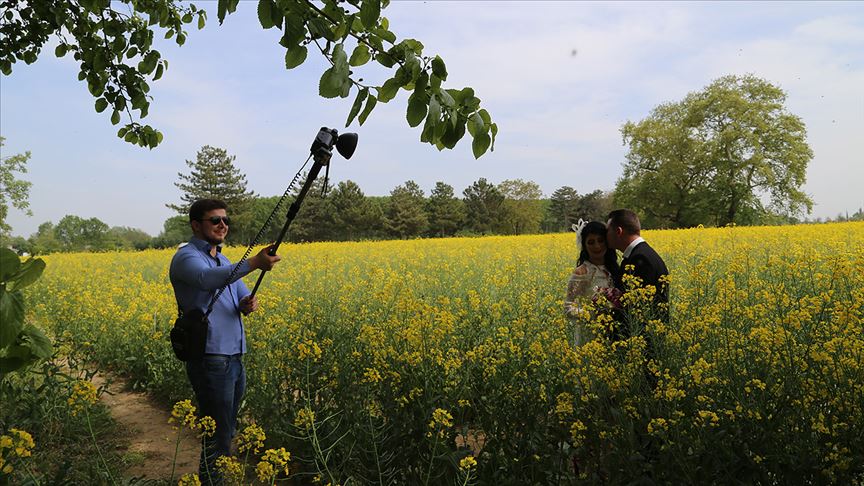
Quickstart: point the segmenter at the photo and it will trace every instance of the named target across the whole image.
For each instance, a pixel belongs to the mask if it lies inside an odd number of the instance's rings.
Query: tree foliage
[[[36,361],[49,358],[53,352],[52,342],[41,330],[25,321],[25,300],[22,289],[36,282],[41,276],[46,265],[44,261],[38,258],[30,258],[22,262],[14,252],[5,248],[0,248],[0,323],[0,382],[4,379],[8,373],[18,370]],[[4,475],[10,471],[4,470]]]
[[[246,176],[240,172],[234,164],[237,156],[230,156],[225,149],[205,145],[198,152],[195,161],[185,160],[190,170],[189,174],[178,173],[179,181],[174,184],[181,192],[181,204],[167,204],[166,206],[176,211],[181,215],[188,215],[189,208],[194,201],[207,198],[223,200],[228,206],[228,211],[234,221],[228,236],[233,241],[247,243],[258,229],[250,225],[254,192],[247,190]]]
[[[108,241],[110,228],[107,224],[95,217],[86,219],[75,215],[65,215],[57,224],[53,230],[54,236],[63,250],[68,251],[99,251],[107,249],[110,246]]]
[[[466,222],[470,230],[479,234],[499,232],[503,226],[505,208],[504,204],[504,197],[498,189],[484,178],[480,178],[463,191],[466,213]]]
[[[440,56],[425,54],[423,43],[414,39],[399,40],[391,30],[388,19],[382,15],[389,0],[258,0],[257,11],[261,28],[281,31],[279,43],[285,50],[285,67],[290,70],[304,63],[310,49],[326,58],[329,65],[319,80],[319,94],[326,98],[346,98],[355,93],[345,126],[356,120],[361,126],[379,103],[388,103],[403,89],[409,93],[405,119],[411,127],[423,126],[420,139],[441,149],[454,147],[467,131],[471,134],[473,154],[478,157],[494,146],[497,127],[471,88],[451,89],[443,87],[449,72]],[[206,25],[207,13],[193,4],[186,6],[174,0],[57,0],[49,2],[21,0],[0,0],[0,31],[4,40],[0,49],[0,71],[9,76],[15,62],[35,63],[49,39],[56,39],[55,56],[62,57],[70,53],[80,64],[79,80],[86,81],[97,111],[110,113],[111,123],[117,125],[124,116],[129,121],[118,130],[118,136],[131,143],[153,148],[161,142],[163,133],[139,121],[147,116],[151,100],[149,83],[158,80],[168,68],[168,63],[154,47],[156,32],[182,46],[189,35],[188,26],[194,22],[200,30]],[[384,82],[375,85],[364,81],[360,68],[373,61],[389,71]],[[217,0],[217,15],[220,25],[237,7],[240,0]]]
[[[812,200],[801,190],[812,153],[807,143],[805,126],[799,117],[788,112],[784,105],[786,96],[782,89],[752,75],[721,77],[699,92],[689,94],[681,102],[667,103],[656,107],[647,118],[637,123],[627,122],[622,127],[623,142],[629,146],[623,173],[616,186],[615,199],[618,204],[630,207],[642,213],[649,226],[687,227],[702,224],[724,225],[758,223],[771,214],[793,215],[812,208]]]
[[[497,187],[500,192],[505,198],[503,203],[505,218],[504,223],[508,234],[527,234],[539,232],[541,223],[543,218],[542,191],[539,185],[532,181],[525,181],[521,179],[503,180]]]
[[[334,239],[352,241],[372,237],[381,231],[383,224],[383,215],[379,207],[374,206],[355,182],[348,180],[339,183],[330,194],[330,199],[334,212]]]
[[[455,197],[453,187],[443,182],[438,181],[432,190],[426,206],[429,223],[429,234],[433,236],[444,237],[454,235],[460,228],[465,218],[465,211],[463,202]]]
[[[390,235],[400,238],[413,238],[421,235],[428,229],[428,218],[425,211],[425,201],[423,192],[414,181],[409,180],[403,185],[398,186],[392,190],[386,209],[385,225]]]
[[[551,231],[561,232],[569,230],[572,224],[582,217],[579,213],[579,201],[580,197],[577,191],[573,188],[569,186],[564,186],[554,191],[551,196],[544,223],[544,229]]]
[[[18,179],[14,173],[19,173],[23,174],[27,172],[26,164],[31,156],[30,151],[6,157],[0,157],[0,237],[7,234],[12,230],[6,221],[10,204],[16,208],[30,214],[28,197],[31,184],[30,182]],[[5,138],[0,137],[0,148],[4,145]]]

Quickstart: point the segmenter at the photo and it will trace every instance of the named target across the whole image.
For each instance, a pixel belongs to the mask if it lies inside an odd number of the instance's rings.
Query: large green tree
[[[484,178],[480,178],[463,191],[466,214],[466,225],[470,230],[481,234],[502,232],[506,211],[504,204],[504,197],[498,189]]]
[[[580,197],[576,189],[569,186],[564,186],[554,191],[547,206],[543,225],[545,231],[552,232],[561,232],[569,230],[572,224],[582,217],[579,213],[579,201]]]
[[[335,239],[352,241],[359,239],[373,237],[381,228],[382,222],[382,215],[365,196],[358,184],[350,180],[339,182],[330,194],[330,199],[334,212],[334,235]]]
[[[336,222],[335,212],[329,193],[325,191],[323,178],[314,181],[304,199],[301,207],[290,226],[286,239],[292,242],[303,242],[326,241],[334,239],[334,229]],[[299,193],[302,186],[298,186],[293,189],[292,199],[286,201],[285,211]],[[284,225],[286,220],[283,216],[274,223],[280,232]]]
[[[430,235],[440,237],[453,236],[461,227],[465,218],[465,210],[463,201],[455,197],[453,187],[443,182],[438,181],[433,188],[427,201],[427,211],[429,222],[429,226],[428,230]]]
[[[639,210],[648,226],[686,227],[701,224],[723,225],[760,223],[767,215],[778,214],[794,215],[812,209],[812,201],[802,190],[812,152],[806,141],[806,129],[801,119],[785,108],[786,95],[782,89],[757,76],[722,76],[701,91],[688,94],[682,101],[663,104],[655,108],[647,118],[636,123],[626,122],[622,128],[623,141],[629,147],[622,176],[616,184],[615,199],[617,204]]]
[[[169,218],[163,224],[163,229],[161,233],[152,240],[152,247],[161,248],[173,247],[188,241],[192,235],[191,227],[189,222],[188,215],[177,215]]]
[[[428,217],[425,211],[426,203],[422,189],[413,181],[409,180],[403,185],[398,186],[391,191],[389,200],[386,209],[385,225],[390,235],[400,238],[411,238],[419,236],[425,232],[428,227]]]
[[[109,225],[94,217],[86,219],[75,215],[65,215],[54,228],[54,235],[64,251],[100,251],[112,248],[112,243],[109,237]]]
[[[448,89],[443,86],[449,74],[440,56],[425,54],[423,43],[414,39],[398,40],[382,11],[389,5],[389,0],[258,0],[257,11],[261,28],[280,30],[279,43],[285,50],[285,67],[291,69],[305,62],[309,49],[327,58],[328,66],[319,81],[319,94],[326,98],[347,98],[354,92],[354,101],[349,111],[346,126],[356,119],[362,125],[377,104],[390,102],[401,89],[409,92],[406,120],[411,127],[423,126],[420,139],[441,149],[454,147],[467,131],[471,134],[474,154],[477,158],[493,146],[497,128],[471,88]],[[147,116],[150,105],[149,83],[158,80],[168,68],[168,63],[154,47],[154,36],[161,35],[183,46],[189,33],[186,27],[194,22],[202,29],[209,15],[195,5],[172,0],[0,0],[0,71],[8,76],[18,60],[30,64],[37,60],[44,46],[52,39],[57,41],[55,56],[72,55],[80,65],[79,80],[86,81],[97,111],[110,113],[111,123],[117,125],[124,117],[127,121],[117,133],[127,141],[152,148],[162,142],[162,133],[140,121]],[[239,0],[218,0],[216,7],[219,24],[238,7]],[[373,60],[387,71],[382,77],[360,68]],[[379,77],[385,81],[373,84],[365,80]]]
[[[259,228],[252,228],[253,211],[252,202],[255,196],[254,192],[247,190],[246,178],[234,164],[236,157],[229,155],[225,149],[213,147],[206,145],[199,150],[195,161],[185,160],[190,170],[189,174],[178,173],[179,181],[174,184],[181,192],[181,204],[167,204],[166,206],[176,211],[181,215],[188,215],[189,206],[196,200],[207,198],[220,199],[228,205],[232,223],[228,237],[231,241],[247,243]]]
[[[26,164],[31,156],[30,151],[21,154],[17,154],[6,157],[0,157],[0,237],[8,236],[12,228],[6,221],[10,204],[16,208],[30,215],[28,198],[31,183],[27,181],[18,179],[15,172],[23,174],[27,172]],[[0,137],[0,149],[4,144],[5,138]]]
[[[497,187],[504,197],[504,225],[508,234],[526,234],[539,232],[543,216],[542,191],[539,185],[532,181],[525,181],[521,179],[503,180]]]
[[[55,225],[49,221],[39,225],[37,232],[31,235],[28,239],[32,253],[38,255],[51,253],[60,251],[62,246],[56,237],[55,232]]]

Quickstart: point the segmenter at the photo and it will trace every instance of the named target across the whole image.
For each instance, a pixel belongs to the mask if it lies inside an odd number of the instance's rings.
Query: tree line
[[[489,234],[517,234],[566,231],[575,218],[602,219],[612,206],[629,208],[640,214],[644,228],[684,228],[698,226],[796,224],[812,210],[813,200],[802,189],[813,153],[806,140],[806,128],[802,120],[785,108],[786,93],[779,87],[752,75],[724,76],[679,101],[659,104],[643,120],[623,123],[621,137],[628,150],[613,192],[580,193],[565,185],[545,199],[537,183],[513,178],[494,185],[482,177],[457,195],[452,186],[439,181],[427,196],[413,180],[394,188],[387,197],[366,196],[356,183],[346,180],[325,191],[321,181],[316,182],[288,234],[289,241],[311,241],[430,237]],[[46,222],[30,239],[18,238],[13,246],[30,248],[34,253],[172,246],[188,239],[190,229],[185,217],[190,202],[207,196],[227,201],[234,221],[229,239],[232,244],[247,244],[261,228],[279,198],[260,196],[246,189],[246,181],[225,149],[207,146],[200,149],[195,160],[186,160],[190,172],[177,174],[181,202],[166,204],[179,214],[165,222],[162,233],[152,239],[131,228],[110,228],[99,220],[68,216],[56,224]],[[29,184],[14,177],[13,172],[25,173],[29,153],[2,158],[0,175],[0,238],[9,239],[5,216],[10,205],[26,212]],[[266,230],[261,242],[275,239],[284,221],[284,210]],[[858,220],[863,216],[860,211],[837,219]]]
[[[461,198],[457,197],[452,186],[439,181],[427,196],[413,180],[393,188],[389,196],[366,196],[358,184],[350,180],[340,182],[325,192],[322,182],[316,181],[306,198],[286,237],[289,242],[342,241],[484,235],[507,235],[565,231],[579,218],[602,220],[611,208],[611,196],[599,190],[581,195],[571,187],[565,186],[555,191],[550,198],[543,198],[538,185],[530,181],[508,180],[495,185],[482,177],[464,190]],[[57,223],[44,222],[30,238],[12,237],[3,242],[21,252],[43,254],[55,252],[136,250],[173,247],[188,240],[191,235],[188,218],[184,213],[165,220],[161,234],[153,237],[141,230],[127,227],[112,227],[98,219],[67,215]],[[262,197],[252,195],[240,203],[228,201],[232,222],[228,244],[246,245],[253,239],[276,206],[280,196]],[[258,243],[274,241],[283,226],[287,209],[295,195],[290,195],[282,204]]]

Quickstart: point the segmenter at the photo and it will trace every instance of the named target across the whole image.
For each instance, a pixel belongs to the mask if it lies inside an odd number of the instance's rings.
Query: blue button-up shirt
[[[172,259],[169,274],[179,308],[185,312],[196,308],[204,312],[215,294],[225,283],[233,268],[232,264],[221,252],[219,247],[215,257],[210,255],[211,245],[206,241],[193,237],[188,244],[179,249]],[[240,311],[240,300],[251,293],[241,278],[251,272],[248,262],[243,262],[234,276],[234,280],[227,286],[214,306],[209,318],[210,325],[207,338],[205,353],[231,355],[246,352],[245,334]]]

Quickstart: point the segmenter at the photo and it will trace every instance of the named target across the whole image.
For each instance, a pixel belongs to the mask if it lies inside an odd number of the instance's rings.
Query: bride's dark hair
[[[604,256],[604,265],[609,272],[614,274],[618,271],[617,255],[615,249],[608,246],[607,237],[607,230],[605,224],[595,221],[590,221],[581,229],[580,237],[581,247],[577,265],[580,265],[586,261],[589,261],[589,255],[585,243],[589,235],[597,235],[602,237],[603,241],[607,243],[607,250]]]

